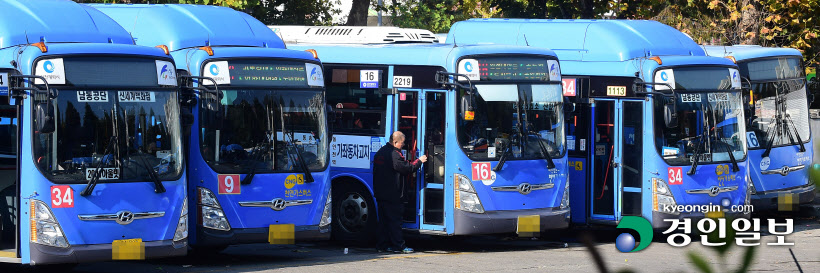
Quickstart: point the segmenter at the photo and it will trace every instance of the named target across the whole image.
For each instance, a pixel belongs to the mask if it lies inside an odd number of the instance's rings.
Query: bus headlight
[[[213,229],[227,231],[231,229],[227,219],[216,198],[212,192],[205,188],[199,187],[199,194],[198,198],[200,210],[198,219],[200,224],[204,227]]]
[[[188,210],[187,197],[183,202],[181,214],[178,223],[174,236],[173,241],[179,241],[188,237]]]
[[[42,201],[31,199],[30,208],[30,212],[31,218],[30,222],[31,228],[30,242],[44,245],[64,248],[68,248],[70,246],[56,218],[46,204]]]
[[[330,224],[332,219],[331,218],[332,196],[331,191],[329,191],[327,196],[326,201],[320,221],[319,225],[320,227],[324,227]]]
[[[565,189],[563,194],[562,199],[560,206],[560,209],[565,209],[569,208],[570,205],[569,200],[569,180],[568,178],[565,184]]]
[[[484,209],[469,178],[461,174],[455,174],[454,177],[456,187],[455,192],[455,208],[461,210],[469,212],[478,213],[484,213]]]
[[[652,178],[653,196],[653,210],[665,213],[677,215],[680,213],[675,209],[660,209],[663,208],[670,208],[677,207],[677,205],[673,195],[667,184],[663,179],[654,177]]]

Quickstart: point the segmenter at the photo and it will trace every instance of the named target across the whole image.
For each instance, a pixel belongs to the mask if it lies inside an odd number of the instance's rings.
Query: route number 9
[[[241,188],[239,185],[240,179],[238,174],[227,175],[220,174],[218,177],[218,194],[241,194]]]

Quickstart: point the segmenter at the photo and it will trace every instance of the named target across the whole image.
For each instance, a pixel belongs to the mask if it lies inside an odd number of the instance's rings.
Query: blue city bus
[[[643,216],[656,228],[670,226],[664,220],[706,216],[705,212],[686,205],[708,205],[714,212],[707,216],[748,217],[749,213],[722,213],[723,208],[748,209],[749,185],[741,84],[737,66],[727,58],[708,57],[702,48],[684,34],[668,26],[653,21],[631,20],[570,20],[474,19],[455,23],[446,39],[469,43],[490,43],[526,45],[553,49],[561,60],[564,85],[564,96],[569,98],[567,120],[567,146],[569,151],[570,201],[572,209],[572,222],[578,224],[615,224],[624,216]]]
[[[190,5],[92,5],[129,29],[138,44],[166,48],[176,61],[180,75],[190,75],[187,84],[191,91],[194,126],[187,145],[188,159],[189,203],[197,205],[190,212],[191,244],[194,250],[217,251],[234,244],[260,243],[285,244],[300,240],[320,240],[330,238],[330,184],[328,180],[328,138],[322,65],[315,52],[287,50],[282,40],[262,23],[246,14],[224,7]]]
[[[330,151],[333,192],[333,239],[367,241],[374,233],[377,214],[373,192],[373,175],[371,158],[386,142],[391,132],[402,131],[406,137],[405,155],[408,160],[414,160],[424,154],[429,158],[416,173],[403,177],[403,228],[414,232],[437,235],[510,234],[534,236],[545,230],[565,228],[569,226],[569,211],[566,169],[566,156],[559,63],[553,51],[533,47],[439,44],[429,31],[359,27],[271,27],[288,41],[302,41],[288,46],[293,49],[314,49],[322,56],[325,67],[328,104],[333,110],[331,125],[333,133]],[[365,44],[343,43],[347,39],[365,41]],[[348,37],[362,34],[377,36],[373,37]],[[334,40],[342,44],[319,44]]]
[[[137,46],[128,32],[107,16],[91,8],[71,1],[53,0],[4,1],[0,2],[0,150],[0,218],[0,262],[35,265],[181,256],[187,253],[187,210],[184,156],[182,146],[179,94],[174,60],[157,48]]]
[[[808,90],[800,51],[789,48],[774,48],[755,46],[705,46],[707,53],[712,56],[726,57],[736,61],[742,78],[749,81],[751,92],[743,92],[751,179],[755,185],[751,199],[756,210],[792,210],[799,204],[811,203],[815,197],[815,185],[809,180],[809,172],[813,158],[813,143],[810,130]]]

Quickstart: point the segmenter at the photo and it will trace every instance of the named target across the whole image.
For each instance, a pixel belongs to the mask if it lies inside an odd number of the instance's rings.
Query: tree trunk
[[[759,34],[760,24],[762,19],[761,14],[758,7],[752,3],[751,8],[741,11],[741,19],[738,26],[740,38],[738,39],[741,44],[752,45],[757,45],[759,41]],[[740,7],[743,7],[748,5],[753,1],[749,0],[742,0]],[[751,33],[753,35],[747,35],[747,33]]]
[[[368,8],[370,4],[370,0],[353,0],[352,3],[350,13],[349,13],[346,25],[349,26],[366,26],[367,22]]]

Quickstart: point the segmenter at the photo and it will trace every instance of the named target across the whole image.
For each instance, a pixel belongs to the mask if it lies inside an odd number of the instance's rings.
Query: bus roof
[[[545,19],[472,19],[455,23],[450,30],[447,39],[448,43],[492,43],[525,45],[549,48],[555,51],[562,61],[618,62],[638,58],[657,56],[705,56],[704,50],[687,35],[671,27],[655,21],[641,20],[567,20]]]
[[[802,58],[802,54],[799,50],[791,48],[784,48],[764,47],[753,45],[736,45],[734,46],[705,46],[707,53],[711,56],[723,57],[732,56],[739,62],[752,59],[770,57],[789,56]]]
[[[14,46],[37,43],[43,41],[47,43],[100,43],[135,44],[130,34],[113,20],[104,14],[90,7],[67,0],[2,0],[0,4],[0,9],[3,13],[0,17],[0,49]]]
[[[96,4],[90,5],[106,14],[121,24],[124,28],[130,32],[137,44],[148,46],[167,45],[170,51],[205,46],[233,46],[279,48],[285,48],[284,44],[280,38],[264,24],[247,14],[224,7],[201,5],[164,5],[149,4],[125,5]]]
[[[367,45],[332,45],[300,44],[290,45],[291,49],[316,49],[320,59],[326,64],[330,63],[343,64],[371,64],[394,65],[420,65],[439,66],[449,69],[455,66],[455,62],[460,56],[491,54],[527,54],[551,56],[557,57],[551,50],[539,48],[503,45],[464,45],[456,46],[449,44],[433,43],[435,44],[389,44]]]
[[[399,43],[438,43],[437,37],[431,32],[427,30],[395,27],[376,27],[354,26],[286,26],[272,25],[268,27],[281,37],[287,44],[298,43],[329,44],[376,44]]]

